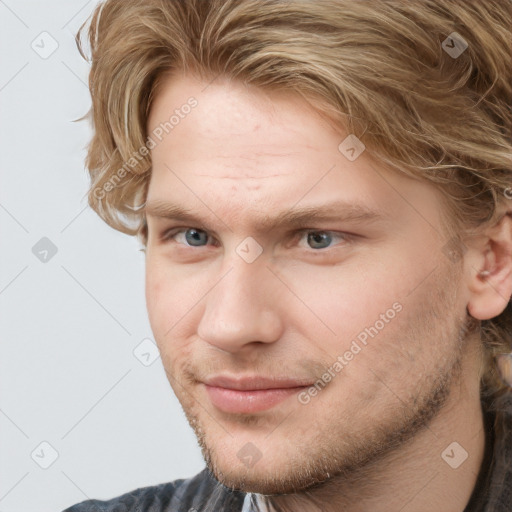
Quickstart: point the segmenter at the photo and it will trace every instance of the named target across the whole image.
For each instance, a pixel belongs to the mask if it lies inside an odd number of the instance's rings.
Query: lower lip
[[[220,387],[205,385],[207,392],[212,403],[219,409],[225,412],[232,413],[254,413],[270,409],[287,398],[298,393],[306,387],[283,388],[275,389],[251,390],[244,391],[224,388]]]

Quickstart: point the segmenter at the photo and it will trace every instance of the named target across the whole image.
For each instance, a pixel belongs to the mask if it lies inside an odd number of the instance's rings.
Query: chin
[[[209,461],[208,467],[218,481],[227,487],[248,493],[255,493],[267,495],[288,494],[296,493],[318,485],[330,479],[329,472],[315,478],[301,471],[291,474],[291,467],[290,462],[286,460],[281,463],[275,460],[269,461],[265,456],[251,468],[244,467],[237,458],[236,462],[224,460],[222,463]]]
[[[267,495],[288,494],[297,492],[309,486],[300,488],[292,484],[290,481],[279,479],[271,473],[259,474],[256,475],[248,473],[236,475],[214,474],[219,481],[227,487],[248,493],[255,493]]]

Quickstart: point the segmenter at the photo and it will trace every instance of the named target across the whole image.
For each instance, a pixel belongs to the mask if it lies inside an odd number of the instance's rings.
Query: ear
[[[512,212],[504,214],[500,221],[486,229],[466,254],[469,258],[466,262],[469,266],[469,280],[468,287],[470,294],[467,306],[468,311],[473,318],[483,320],[494,318],[502,313],[510,300],[512,293]]]

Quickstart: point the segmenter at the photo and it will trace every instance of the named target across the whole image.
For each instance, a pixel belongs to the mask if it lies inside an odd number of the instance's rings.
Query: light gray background
[[[59,512],[74,503],[90,498],[107,499],[140,487],[192,476],[205,467],[197,442],[168,383],[159,357],[146,366],[156,356],[144,298],[144,257],[137,240],[110,229],[87,205],[88,176],[84,168],[85,148],[91,134],[87,121],[72,122],[86,113],[91,102],[86,84],[89,67],[77,51],[73,35],[92,11],[97,1],[71,0],[54,1],[0,0],[0,146],[0,231],[1,235],[0,302],[1,355],[0,360],[0,512]],[[58,248],[54,257],[34,254],[32,248],[45,236]],[[55,40],[59,47],[49,55]]]

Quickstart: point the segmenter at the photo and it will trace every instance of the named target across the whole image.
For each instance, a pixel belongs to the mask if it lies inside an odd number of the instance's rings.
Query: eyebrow
[[[264,215],[258,219],[258,225],[255,231],[264,232],[286,227],[294,228],[307,227],[311,222],[320,221],[339,221],[365,223],[373,223],[388,220],[390,216],[380,210],[371,209],[364,205],[342,201],[336,201],[328,204],[305,206],[280,212],[275,215]],[[146,215],[158,218],[195,223],[196,226],[200,225],[205,227],[210,231],[214,231],[209,226],[209,222],[186,207],[160,200],[154,200],[146,204],[145,209]],[[221,218],[222,223],[226,224]]]

